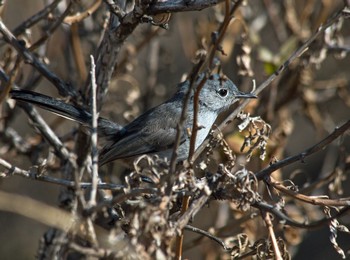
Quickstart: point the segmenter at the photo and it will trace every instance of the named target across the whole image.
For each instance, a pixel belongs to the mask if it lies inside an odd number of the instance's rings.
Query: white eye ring
[[[228,96],[229,91],[227,89],[223,88],[222,88],[217,91],[217,92],[220,97],[224,97]]]

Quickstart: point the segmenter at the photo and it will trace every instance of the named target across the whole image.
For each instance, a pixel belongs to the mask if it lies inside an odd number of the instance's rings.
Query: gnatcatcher
[[[156,154],[160,157],[170,159],[172,154],[179,121],[183,107],[184,98],[189,89],[190,83],[188,80],[179,84],[178,91],[167,101],[149,110],[130,123],[123,127],[115,123],[103,118],[99,118],[98,127],[99,136],[106,138],[108,142],[101,150],[99,154],[99,164],[102,165],[118,159],[125,159],[144,154]],[[214,74],[208,78],[200,92],[199,100],[198,123],[199,127],[195,144],[195,150],[199,147],[207,136],[219,114],[240,98],[257,98],[254,94],[240,92],[232,81],[225,77],[218,74]],[[13,99],[32,103],[52,112],[90,127],[92,115],[84,109],[65,103],[61,101],[35,92],[22,90],[13,90],[9,93]],[[178,150],[178,161],[183,161],[188,157],[190,142],[190,135],[193,124],[193,99],[195,90],[204,75],[200,75],[194,84],[194,90],[191,94],[187,109],[186,117],[181,135],[180,144]]]

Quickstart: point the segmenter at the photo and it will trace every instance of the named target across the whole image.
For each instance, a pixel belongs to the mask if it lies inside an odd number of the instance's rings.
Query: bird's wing
[[[136,119],[124,128],[123,133],[115,140],[105,146],[101,151],[99,161],[101,165],[114,160],[131,157],[143,154],[155,153],[170,149],[174,144],[176,136],[178,120],[181,112],[176,107],[172,107],[171,104],[165,103],[147,112]],[[187,139],[184,129],[181,134],[180,144]]]

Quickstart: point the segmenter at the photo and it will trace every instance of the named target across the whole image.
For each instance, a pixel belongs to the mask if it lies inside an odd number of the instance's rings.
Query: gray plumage
[[[156,107],[149,110],[124,127],[102,118],[99,119],[99,134],[107,138],[108,142],[101,150],[99,156],[99,164],[101,165],[115,160],[133,157],[144,154],[157,154],[161,157],[165,157],[170,158],[173,150],[177,129],[183,106],[183,101],[189,87],[189,80],[179,84],[179,89],[170,99]],[[198,125],[200,126],[198,131],[195,146],[195,150],[204,141],[208,134],[217,117],[222,111],[226,109],[239,98],[255,98],[255,95],[243,93],[239,91],[232,81],[217,74],[209,76],[199,95],[199,104]],[[91,118],[91,114],[84,110],[55,99],[33,92],[15,90],[11,92],[11,97],[15,99],[35,104],[60,115],[67,117],[87,126],[90,126]],[[190,137],[187,131],[192,129],[193,123],[193,93],[191,93],[183,129],[181,134],[180,145],[178,151],[178,160],[181,161],[187,158],[189,150]],[[195,84],[195,89],[202,78],[201,75]]]

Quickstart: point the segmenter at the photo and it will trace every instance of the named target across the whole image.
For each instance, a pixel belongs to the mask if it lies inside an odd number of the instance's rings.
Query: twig
[[[19,135],[17,131],[10,127],[6,127],[2,133],[1,131],[1,133],[5,139],[6,140],[12,145],[16,148],[16,150],[20,152],[21,153],[25,154],[31,151],[32,145],[28,142],[20,135]]]
[[[97,91],[98,109],[99,110],[106,94],[108,89],[109,83],[113,74],[117,60],[117,57],[120,51],[121,47],[126,39],[133,31],[139,23],[142,16],[146,7],[142,5],[135,7],[133,11],[128,13],[121,19],[113,13],[111,13],[107,28],[104,34],[103,38],[99,47],[97,51],[97,56],[95,56],[96,68],[96,82],[98,87]],[[91,92],[90,86],[87,87],[85,95],[89,97],[89,92]]]
[[[188,159],[189,163],[192,164],[193,162],[193,155],[195,151],[195,147],[196,139],[199,128],[198,123],[199,103],[199,97],[200,93],[206,82],[208,78],[209,77],[205,74],[204,76],[196,88],[193,100],[193,121],[191,133],[189,150]]]
[[[34,107],[28,103],[20,102],[18,106],[22,107],[32,121],[35,128],[40,132],[42,136],[54,149],[57,155],[64,161],[70,161],[74,166],[75,164],[76,163],[72,159],[69,152],[59,139],[54,132],[47,124]]]
[[[343,207],[343,208],[338,211],[335,215],[330,218],[325,218],[314,222],[308,223],[302,223],[295,221],[288,216],[286,215],[279,209],[276,206],[270,205],[264,202],[255,202],[252,206],[257,208],[261,210],[265,210],[271,213],[279,219],[281,220],[284,225],[287,225],[299,228],[308,229],[312,229],[317,228],[329,222],[330,220],[339,218],[341,216],[350,210],[350,206]]]
[[[186,226],[192,216],[193,217],[203,206],[208,200],[210,196],[210,194],[207,194],[203,192],[199,197],[198,199],[194,200],[189,208],[177,221],[174,226],[176,228],[181,230],[182,229]]]
[[[30,179],[49,183],[63,186],[75,189],[76,185],[75,181],[66,180],[66,179],[57,178],[41,174],[40,165],[37,171],[33,170],[36,168],[29,170],[24,170],[18,167],[13,165],[6,161],[0,158],[0,163],[4,168],[8,169],[8,173],[0,173],[0,177],[6,177],[10,175],[14,175]],[[120,184],[104,183],[98,183],[97,189],[102,189],[122,192],[125,188],[125,186]],[[93,185],[89,182],[79,182],[78,184],[81,189],[91,189]]]
[[[267,177],[273,172],[285,166],[295,162],[297,161],[301,161],[303,162],[305,158],[306,157],[312,154],[321,150],[326,146],[337,138],[350,128],[350,120],[349,120],[341,126],[336,128],[333,132],[321,141],[315,145],[296,155],[289,157],[277,162],[262,170],[257,173],[256,172],[256,177],[259,181]]]
[[[184,236],[183,231],[181,231],[181,234],[177,236],[176,240],[175,253],[175,259],[180,260],[182,259],[183,246],[183,242]],[[190,198],[190,196],[185,195],[182,201],[181,213],[179,214],[183,215],[187,210],[189,206]]]
[[[225,0],[210,0],[212,1],[204,0],[189,1],[183,0],[173,0],[171,1],[154,1],[154,2],[147,11],[147,15],[148,14],[171,13],[175,12],[194,11],[199,11],[208,7],[216,5],[219,3],[223,2]]]
[[[48,69],[46,65],[39,61],[39,59],[34,55],[23,45],[21,41],[20,41],[10,32],[1,19],[0,20],[0,32],[4,37],[7,42],[16,49],[19,54],[23,57],[25,61],[34,67],[46,78],[54,85],[62,96],[68,96],[75,97],[77,96],[76,92],[73,88]]]
[[[199,71],[201,71],[203,66],[207,66],[210,71],[213,66],[213,62],[216,52],[216,51],[220,49],[220,45],[223,39],[229,24],[232,18],[233,13],[235,12],[240,5],[242,1],[240,0],[236,2],[230,10],[230,1],[226,0],[225,3],[225,14],[224,21],[220,25],[218,36],[216,40],[211,43],[209,54],[207,58],[203,64],[201,64]],[[193,108],[193,125],[191,133],[189,154],[188,159],[189,163],[194,162],[193,157],[195,150],[195,143],[197,135],[198,129],[198,118],[199,102],[199,98],[200,92],[204,85],[207,79],[207,75],[206,74],[198,85],[196,91],[194,95]]]
[[[92,55],[90,56],[91,62],[91,69],[90,76],[91,74],[92,94],[92,103],[91,101],[92,106],[91,113],[92,117],[91,132],[91,143],[92,149],[91,147],[92,167],[92,188],[90,193],[90,197],[89,206],[97,205],[96,204],[96,200],[97,188],[99,180],[98,171],[98,160],[97,135],[98,129],[97,131],[98,123],[97,103],[96,96],[96,90],[97,88],[95,74],[95,64],[93,56]]]
[[[206,73],[196,88],[193,100],[193,120],[188,157],[188,161],[192,164],[193,160],[192,160],[195,149],[195,146],[197,134],[199,128],[198,123],[199,97],[200,93],[206,82],[208,77],[207,77]],[[198,64],[197,69],[197,73],[201,71],[204,66],[207,65],[209,71],[212,67],[212,62],[214,58],[216,51],[218,50],[229,23],[231,19],[229,10],[230,6],[229,0],[225,0],[225,9],[226,11],[224,20],[220,27],[219,31],[219,35],[218,39],[214,42],[212,44],[209,56],[204,62]],[[182,255],[183,232],[177,236],[176,243],[176,249],[175,251],[176,259],[181,259]],[[183,198],[181,213],[182,215],[187,211],[190,199],[189,195]],[[240,3],[239,0],[232,9],[236,10]],[[195,74],[191,76],[192,82],[198,76]],[[192,88],[190,87],[188,91],[191,92]],[[179,134],[179,130],[182,131],[181,127],[178,131]]]
[[[220,45],[222,42],[230,22],[232,19],[234,14],[243,1],[239,0],[235,1],[230,11],[229,10],[229,1],[225,1],[225,16],[224,20],[220,25],[220,27],[218,31],[218,38],[213,42],[211,47],[212,49],[210,52],[208,62],[208,67],[211,68],[215,54],[217,50],[220,50]]]
[[[68,245],[69,248],[85,256],[97,258],[102,259],[115,259],[116,252],[113,251],[108,249],[103,248],[89,247],[84,247],[76,243],[71,242]]]
[[[102,0],[96,0],[92,5],[88,7],[86,11],[80,12],[79,13],[72,16],[69,16],[65,17],[64,22],[65,23],[72,24],[77,23],[90,16],[96,11],[101,4],[102,2]]]
[[[28,51],[32,51],[36,49],[49,38],[52,34],[58,27],[62,25],[62,22],[67,15],[71,12],[71,9],[75,1],[69,1],[69,3],[65,11],[61,14],[59,18],[54,21],[50,26],[49,28],[44,31],[44,35],[29,47]]]
[[[168,183],[173,183],[176,177],[175,173],[176,167],[177,151],[180,144],[181,137],[183,133],[183,125],[186,119],[187,113],[187,109],[193,88],[196,87],[194,83],[201,68],[204,63],[204,61],[202,58],[199,63],[194,68],[190,76],[189,88],[188,89],[183,102],[183,105],[181,114],[177,128],[176,136],[171,159],[169,168],[169,172],[167,180],[168,180]],[[182,253],[183,233],[178,235],[176,239],[176,258],[181,260]],[[188,208],[190,196],[185,196],[182,201],[182,207],[181,211],[184,215]],[[172,192],[172,185],[168,185],[166,189],[166,195],[170,196]],[[204,85],[206,78],[204,77],[199,85]],[[190,151],[191,149],[191,142],[190,144]]]
[[[287,188],[283,185],[280,183],[276,182],[272,181],[274,182],[269,182],[269,184],[278,190],[292,197],[301,201],[315,205],[334,207],[345,206],[350,206],[350,199],[344,200],[327,199],[313,196],[307,196],[303,194],[299,193]]]
[[[262,215],[269,232],[272,245],[274,252],[274,259],[281,260],[283,259],[280,252],[276,238],[275,233],[273,229],[273,225],[269,214],[265,212],[262,212]]]
[[[17,57],[14,65],[12,69],[11,70],[9,77],[6,77],[5,84],[4,84],[0,94],[0,102],[1,104],[8,95],[11,89],[15,83],[16,77],[18,73],[20,66],[22,60],[21,57]]]
[[[172,155],[170,161],[168,178],[165,178],[168,183],[173,183],[176,177],[175,174],[176,169],[177,151],[180,144],[183,128],[186,118],[188,105],[193,89],[195,86],[195,81],[202,66],[205,60],[201,58],[197,65],[193,68],[191,73],[189,76],[189,86],[186,95],[184,96],[182,109],[178,124],[177,123],[177,128],[176,135],[173,147]],[[171,185],[168,185],[166,189],[166,194],[170,196],[172,189]]]
[[[309,48],[311,44],[315,41],[317,37],[333,24],[337,22],[343,14],[343,10],[341,10],[336,13],[336,15],[329,20],[325,25],[319,27],[318,31],[312,36],[297,50],[281,65],[277,71],[276,71],[266,80],[257,88],[254,94],[258,94],[264,90],[269,84],[285,71],[294,60],[302,56]],[[237,116],[237,114],[245,108],[249,102],[249,100],[245,100],[242,104],[231,113],[224,121],[224,122],[219,125],[219,129],[221,130]]]
[[[230,4],[229,0],[225,0],[225,17],[223,22],[220,26],[218,39],[214,42],[212,42],[211,48],[207,59],[199,63],[194,71],[197,72],[191,75],[191,80],[190,87],[188,91],[188,95],[191,93],[192,89],[193,82],[196,78],[199,71],[200,72],[205,65],[211,70],[214,57],[216,52],[219,48],[232,17],[231,16],[238,7],[242,1],[237,1],[234,5],[230,12]],[[198,124],[199,96],[202,89],[208,78],[206,74],[205,74],[196,88],[193,100],[193,121],[191,134],[190,141],[188,160],[191,166],[193,161],[192,159],[195,151],[195,146],[197,134],[199,128]],[[176,258],[181,260],[182,254],[183,233],[177,237],[176,244]],[[187,211],[190,199],[189,195],[183,198],[181,213],[183,214]],[[177,147],[175,145],[174,149],[173,156],[176,155],[176,151]],[[182,112],[186,112],[185,107],[186,101],[185,99],[184,107]],[[182,130],[179,126],[177,134]],[[173,157],[172,162],[174,163]]]
[[[215,236],[209,232],[206,231],[190,225],[187,225],[183,228],[186,230],[197,233],[203,235],[216,242],[221,246],[222,246],[224,250],[229,251],[230,251],[233,249],[229,247],[228,248],[224,241],[219,238]]]
[[[326,24],[320,27],[316,33],[312,36],[298,49],[280,66],[278,70],[262,83],[254,92],[254,94],[258,94],[264,90],[265,88],[269,86],[272,81],[273,81],[285,71],[294,60],[298,58],[307,51],[310,46],[320,34],[324,32],[328,28],[339,20],[343,16],[345,8],[336,13]],[[247,106],[250,101],[247,99],[242,102],[219,126],[217,131],[222,131],[238,114],[241,111]],[[193,156],[194,160],[199,157],[199,156],[203,151],[208,144],[210,140],[205,140],[198,148]]]
[[[13,34],[16,36],[23,33],[26,30],[41,20],[55,9],[61,0],[55,0],[40,11],[23,22],[19,25],[13,30]]]
[[[91,214],[99,211],[106,207],[109,207],[116,204],[123,202],[128,199],[133,197],[138,196],[145,194],[155,195],[160,193],[161,192],[157,189],[153,188],[137,188],[133,189],[130,189],[132,190],[126,192],[124,188],[125,193],[119,195],[108,201],[103,201],[99,203],[95,206],[89,208],[85,210],[86,215],[91,215]]]
[[[83,48],[79,37],[78,32],[79,25],[75,23],[71,25],[71,41],[73,52],[72,50],[73,54],[74,61],[76,65],[78,73],[80,77],[80,82],[85,81],[87,77],[87,70],[85,64],[83,52]]]

